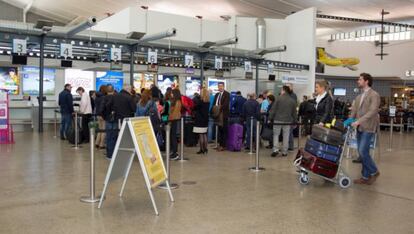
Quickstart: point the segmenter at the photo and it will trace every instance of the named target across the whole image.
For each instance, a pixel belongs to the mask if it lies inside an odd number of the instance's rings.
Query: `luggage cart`
[[[352,183],[350,178],[347,173],[346,173],[342,167],[342,163],[345,153],[345,146],[349,136],[350,136],[352,129],[348,128],[348,129],[345,134],[345,140],[343,145],[342,146],[342,151],[337,163],[338,164],[338,168],[335,177],[331,178],[328,178],[322,175],[317,174],[301,166],[301,162],[303,155],[299,156],[295,159],[294,164],[298,169],[298,171],[299,175],[298,180],[300,184],[305,185],[309,184],[310,180],[309,175],[310,174],[317,176],[323,179],[334,183],[339,185],[341,188],[345,189],[351,186]]]

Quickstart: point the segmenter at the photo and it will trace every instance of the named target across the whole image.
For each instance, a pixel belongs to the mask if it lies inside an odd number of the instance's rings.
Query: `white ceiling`
[[[383,8],[392,13],[386,17],[388,20],[399,21],[410,19],[414,19],[414,0],[203,0],[205,1],[197,0],[1,0],[21,8],[23,8],[31,1],[33,1],[31,11],[48,17],[64,23],[69,23],[75,19],[78,20],[91,16],[96,16],[103,19],[107,13],[115,13],[125,8],[133,6],[138,7],[144,5],[148,6],[152,10],[190,16],[200,15],[207,19],[212,19],[219,20],[221,15],[234,15],[264,17],[277,18],[283,18],[292,12],[311,7],[317,7],[321,14],[325,14],[370,19],[380,19],[380,12]],[[351,25],[350,23],[343,23],[328,21],[323,21],[324,25],[330,27],[345,27]]]

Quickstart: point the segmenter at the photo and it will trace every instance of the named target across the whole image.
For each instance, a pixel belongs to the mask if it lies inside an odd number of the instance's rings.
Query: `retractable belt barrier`
[[[176,189],[178,188],[178,184],[172,183],[171,181],[170,166],[171,168],[170,161],[170,136],[171,126],[169,121],[165,126],[166,138],[166,156],[165,158],[166,162],[167,180],[166,182],[158,186],[158,188],[166,190],[168,190],[168,184],[171,189]]]

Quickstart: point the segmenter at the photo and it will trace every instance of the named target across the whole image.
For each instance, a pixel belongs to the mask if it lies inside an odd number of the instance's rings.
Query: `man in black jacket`
[[[58,103],[60,107],[61,117],[60,138],[65,141],[67,132],[72,123],[72,116],[74,112],[73,103],[73,97],[71,93],[72,86],[69,84],[65,84],[64,89],[59,95],[58,102]]]
[[[217,106],[219,113],[218,118],[215,119],[216,124],[218,124],[219,128],[219,142],[220,146],[216,149],[219,151],[224,151],[226,147],[227,136],[228,128],[228,121],[230,110],[230,93],[225,90],[224,89],[224,83],[220,82],[218,85],[219,92],[215,95],[214,102],[214,106]]]
[[[248,95],[248,100],[243,104],[242,108],[242,112],[241,117],[245,120],[246,136],[246,151],[250,150],[250,136],[253,132],[253,142],[255,142],[256,136],[256,121],[260,119],[260,105],[256,100],[256,94],[253,93]],[[251,125],[251,120],[253,117],[253,129]],[[252,133],[250,132],[253,131]]]
[[[111,159],[114,150],[118,135],[118,131],[121,123],[124,118],[134,117],[136,109],[136,104],[131,94],[131,85],[124,85],[124,87],[119,94],[115,94],[113,86],[109,85],[107,87],[108,95],[105,97],[103,105],[101,105],[101,109],[98,111],[98,115],[103,116],[106,122],[106,129],[107,159]]]

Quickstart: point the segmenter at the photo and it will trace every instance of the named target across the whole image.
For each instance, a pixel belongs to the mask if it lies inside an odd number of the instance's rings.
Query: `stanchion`
[[[389,145],[389,149],[388,147],[387,151],[392,151],[393,141],[393,131],[394,123],[393,125],[394,119],[395,118],[391,118],[390,125],[390,132]]]
[[[299,133],[298,138],[298,149],[300,149],[300,141],[302,134],[301,130],[302,131],[301,127],[302,121],[301,117],[299,117],[299,124],[297,125]]]
[[[404,128],[403,120],[403,116],[401,116],[400,119],[400,134],[403,134]]]
[[[215,124],[215,148],[217,149],[219,146],[218,140],[218,136],[219,128],[217,124]]]
[[[92,127],[90,129],[90,156],[91,154],[90,161],[90,195],[81,197],[80,200],[81,202],[90,203],[94,203],[99,201],[100,199],[99,195],[97,198],[95,195],[95,159],[94,155],[95,137],[95,129],[96,128]]]
[[[250,143],[249,147],[250,149],[248,154],[252,155],[254,154],[253,149],[253,135],[254,123],[254,119],[252,115],[250,122]]]
[[[180,135],[180,159],[177,161],[184,162],[189,160],[188,158],[184,158],[184,126],[185,120],[184,122],[184,117],[181,117]]]
[[[75,143],[73,147],[72,145],[72,148],[77,149],[82,148],[79,145],[79,138],[78,123],[78,114],[79,113],[75,112],[75,137],[74,135],[75,139]]]
[[[57,110],[54,110],[54,138],[57,138]]]
[[[259,166],[259,158],[260,136],[260,121],[257,121],[256,132],[256,151],[255,166],[248,169],[255,172],[259,172],[265,170],[265,168]]]
[[[166,162],[167,180],[168,184],[169,182],[169,187],[172,189],[177,189],[179,184],[171,183],[170,168],[170,135],[171,127],[169,122],[165,127],[166,135]],[[158,188],[166,190],[168,190],[168,185],[167,183],[163,183],[158,186]]]

